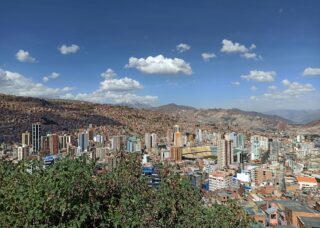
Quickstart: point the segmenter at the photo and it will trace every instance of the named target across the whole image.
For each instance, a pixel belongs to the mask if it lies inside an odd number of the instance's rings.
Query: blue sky
[[[247,110],[265,111],[275,109],[320,109],[320,1],[181,1],[133,1],[52,1],[45,0],[21,1],[9,0],[1,2],[0,13],[0,93],[50,98],[79,99],[102,103],[143,103],[155,106],[174,102],[178,104],[189,105],[201,108],[239,108]]]

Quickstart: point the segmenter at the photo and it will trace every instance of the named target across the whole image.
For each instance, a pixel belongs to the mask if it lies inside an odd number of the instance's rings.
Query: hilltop
[[[20,141],[21,133],[27,130],[31,131],[31,123],[35,122],[39,122],[43,123],[44,131],[70,131],[87,127],[90,123],[97,126],[104,126],[107,133],[114,134],[132,134],[142,136],[147,132],[154,132],[163,136],[166,134],[166,130],[176,124],[179,124],[184,130],[191,131],[200,126],[205,129],[212,129],[256,132],[261,133],[272,133],[279,129],[292,129],[297,130],[302,129],[307,132],[311,131],[314,133],[319,132],[319,124],[305,125],[292,125],[291,121],[275,115],[269,115],[256,112],[249,112],[236,109],[198,109],[187,106],[181,106],[174,104],[170,104],[154,108],[134,108],[122,105],[100,104],[81,101],[55,99],[55,100],[5,95],[0,95],[0,141]]]

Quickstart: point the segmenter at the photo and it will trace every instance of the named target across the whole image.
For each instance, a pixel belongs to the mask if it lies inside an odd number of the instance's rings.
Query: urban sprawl
[[[316,227],[320,222],[320,136],[302,134],[290,135],[280,132],[273,135],[259,135],[246,132],[213,132],[209,130],[197,128],[192,132],[187,132],[176,125],[167,130],[166,135],[158,135],[152,132],[146,132],[144,138],[134,135],[109,135],[105,133],[104,128],[90,124],[87,129],[82,129],[72,132],[57,132],[53,133],[43,132],[43,127],[41,123],[30,123],[30,130],[25,132],[21,133],[21,143],[1,143],[0,148],[0,158],[14,162],[36,159],[44,161],[44,165],[49,166],[68,156],[73,159],[86,155],[95,162],[100,171],[105,172],[111,171],[117,167],[116,153],[120,151],[127,153],[142,153],[142,175],[150,176],[149,187],[156,187],[161,184],[161,179],[157,172],[156,166],[160,164],[170,164],[180,176],[188,179],[194,187],[204,192],[204,202],[209,206],[215,203],[223,204],[230,200],[237,200],[247,214],[257,222],[267,226],[274,226],[289,225],[299,227]]]

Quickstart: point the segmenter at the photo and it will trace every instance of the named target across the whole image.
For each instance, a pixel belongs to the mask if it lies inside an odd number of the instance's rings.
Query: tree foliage
[[[117,170],[101,174],[95,174],[95,165],[83,159],[72,160],[67,158],[62,160],[45,170],[41,162],[21,162],[17,164],[6,161],[0,161],[0,227],[30,226],[39,227],[56,226],[63,227],[67,226],[80,227],[130,227],[134,226],[153,227],[242,227],[248,226],[249,220],[236,203],[226,205],[215,205],[209,208],[203,206],[201,191],[195,189],[185,180],[177,175],[171,173],[171,170],[165,167],[161,169],[161,175],[162,181],[159,188],[148,188],[147,178],[141,175],[140,158],[135,155],[120,155]]]

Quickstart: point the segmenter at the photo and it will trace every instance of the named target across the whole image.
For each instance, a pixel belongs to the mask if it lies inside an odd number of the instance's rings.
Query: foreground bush
[[[203,206],[201,193],[193,188],[188,182],[176,175],[171,174],[169,169],[161,169],[162,183],[158,189],[148,187],[146,178],[140,175],[141,171],[139,157],[134,155],[121,156],[118,168],[112,172],[95,175],[94,164],[89,163],[82,159],[75,160],[65,159],[46,169],[38,162],[14,164],[6,161],[0,161],[0,227],[27,226],[42,226],[109,227],[130,227],[134,226],[155,227],[171,227],[175,226],[186,227],[247,227],[249,220],[243,212],[234,202],[226,206],[218,205],[208,208]]]

